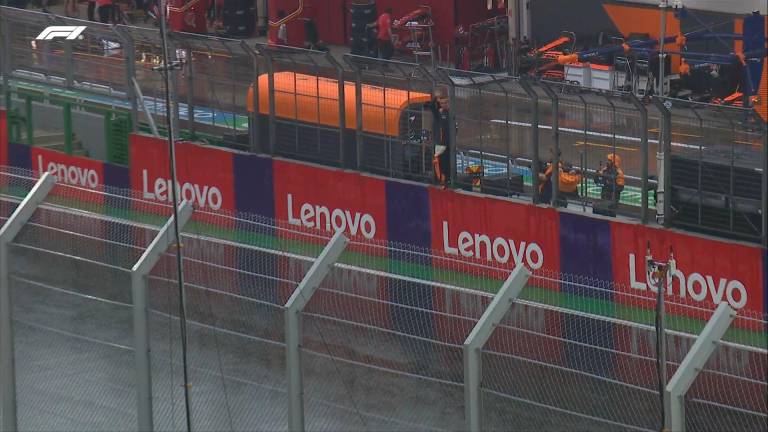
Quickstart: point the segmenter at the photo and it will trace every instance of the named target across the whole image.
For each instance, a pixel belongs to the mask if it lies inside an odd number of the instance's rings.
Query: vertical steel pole
[[[0,398],[2,402],[2,422],[0,428],[6,432],[15,432],[17,428],[16,394],[13,332],[13,324],[10,282],[9,253],[9,245],[27,222],[51,190],[56,182],[55,177],[46,171],[0,229],[0,384]]]
[[[72,104],[66,101],[63,106],[63,117],[65,140],[65,153],[68,155],[72,155],[73,151],[73,136],[72,113]],[[111,140],[107,140],[108,153],[110,153],[109,149],[112,145]],[[108,118],[112,113],[108,113],[105,117]],[[106,129],[107,131],[110,129]]]
[[[333,58],[330,53],[326,55],[328,60],[337,70],[338,83],[339,119],[339,163],[339,167],[347,168],[345,149],[345,138],[347,129],[346,120],[346,83],[344,77],[344,68],[337,62]]]
[[[137,406],[137,423],[139,431],[153,431],[153,420],[150,345],[149,340],[148,319],[147,282],[145,276],[134,270],[131,274],[131,287],[133,310],[134,351],[135,361]]]
[[[304,432],[303,388],[300,351],[301,339],[301,325],[300,314],[322,281],[330,271],[332,266],[340,257],[349,242],[342,231],[337,231],[310,268],[285,305],[286,370],[288,387],[288,424],[290,432]]]
[[[261,151],[260,135],[261,131],[260,124],[260,104],[259,100],[260,88],[259,75],[260,71],[259,64],[259,56],[258,51],[253,50],[245,41],[241,41],[241,47],[252,57],[252,81],[251,88],[253,89],[252,94],[251,103],[253,107],[253,111],[249,113],[249,148],[251,152],[256,153]]]
[[[734,211],[737,206],[734,199],[735,173],[735,144],[733,140],[736,136],[735,126],[729,116],[726,115],[729,121],[732,131],[730,135],[733,138],[730,143],[730,150],[729,179],[728,203],[729,225],[729,231],[734,232]],[[763,154],[767,149],[763,147]],[[764,219],[767,215],[763,214]],[[764,142],[762,146],[765,146]]]
[[[669,268],[667,268],[662,275],[662,279],[659,284],[658,288],[658,303],[659,325],[657,337],[657,345],[659,361],[661,366],[660,375],[660,379],[662,386],[660,390],[664,391],[668,382],[667,363],[667,348],[665,310],[665,299],[667,288],[668,275],[674,277]]]
[[[72,40],[65,40],[64,43],[65,72],[65,80],[66,88],[70,89],[74,87],[74,70],[73,63]]]
[[[137,89],[138,85],[136,79],[135,56],[134,45],[133,41],[128,32],[124,32],[118,31],[118,27],[113,27],[120,38],[123,45],[123,51],[125,60],[126,82],[126,94],[131,106],[131,127],[133,132],[138,132],[139,120],[138,115],[140,103],[143,107],[143,101],[139,101],[140,93]],[[151,115],[147,115],[152,123]]]
[[[628,93],[628,97],[639,113],[640,117],[640,127],[641,155],[642,159],[641,164],[641,221],[644,225],[648,223],[648,182],[649,170],[648,159],[649,155],[648,140],[648,114],[647,109],[637,97],[632,93]]]
[[[673,219],[671,202],[673,193],[672,188],[672,131],[671,110],[665,108],[665,115],[664,122],[662,122],[663,148],[662,152],[663,156],[664,188],[664,200],[663,205],[664,217],[663,221],[665,226],[669,227]]]
[[[552,200],[551,204],[554,208],[558,205],[559,191],[559,166],[560,162],[559,125],[559,100],[557,95],[547,84],[542,82],[542,87],[549,97],[550,97],[552,106],[552,119],[553,153],[552,168],[553,166],[552,177]]]
[[[763,153],[762,170],[762,241],[763,247],[768,248],[768,152],[764,149]],[[756,123],[761,125],[762,133],[762,142],[764,146],[767,141],[766,136],[768,130],[760,118],[758,118]],[[752,115],[756,116],[756,114],[753,110]]]
[[[138,431],[153,431],[153,410],[152,393],[150,348],[148,324],[147,277],[162,255],[170,246],[176,243],[174,228],[174,218],[172,215],[161,228],[151,243],[131,269],[131,283],[133,310],[134,347],[136,371]],[[180,230],[188,222],[193,212],[192,205],[185,201],[180,204],[178,212],[178,225]]]
[[[194,137],[195,131],[195,117],[194,113],[195,109],[194,100],[194,75],[193,52],[192,48],[186,48],[186,68],[187,78],[186,82],[187,98],[187,127],[190,134]],[[236,119],[237,115],[233,113],[233,128],[236,132],[237,123]]]
[[[658,184],[657,187],[657,222],[661,223],[665,226],[669,226],[671,219],[671,198],[672,194],[671,187],[671,110],[666,106],[661,98],[655,97],[651,99],[661,115],[658,150],[656,157],[657,161]],[[659,159],[661,163],[659,167]]]
[[[3,85],[3,98],[6,110],[10,111],[12,107],[11,102],[10,76],[11,66],[10,36],[8,26],[8,21],[2,9],[0,9],[0,45],[3,49],[0,49],[0,73],[2,73]]]
[[[665,413],[664,424],[665,430],[673,432],[685,432],[684,397],[697,376],[701,372],[717,346],[717,342],[722,338],[736,316],[736,311],[726,302],[721,302],[717,308],[672,377],[665,389]]]
[[[33,100],[31,95],[28,94],[24,96],[25,104],[25,115],[26,125],[27,145],[34,146],[34,130],[33,107]]]
[[[450,185],[453,189],[456,183],[457,171],[457,166],[456,162],[457,152],[456,127],[455,110],[457,106],[455,84],[451,81],[448,82],[449,94],[449,105],[450,107],[448,111],[448,137],[450,165]]]
[[[176,154],[176,149],[175,145],[178,137],[178,104],[176,98],[171,93],[172,89],[176,95],[176,83],[174,71],[176,62],[171,62],[170,47],[166,16],[167,8],[167,1],[160,0],[160,35],[162,48],[163,80],[165,92],[164,96],[166,120],[168,129],[169,169],[172,185],[177,185]],[[189,376],[187,357],[186,295],[184,285],[183,259],[181,249],[177,247],[175,252],[179,301],[179,314],[184,397],[186,427],[188,432],[192,432],[192,421]],[[181,242],[181,229],[179,223],[180,218],[179,213],[182,200],[179,196],[180,191],[172,186],[171,190],[174,237],[177,245]]]
[[[166,72],[170,74],[170,86],[169,90],[170,94],[172,111],[170,120],[172,124],[171,131],[174,144],[180,139],[180,129],[179,125],[180,115],[180,105],[178,102],[178,86],[177,75],[174,71],[170,69]]]
[[[463,345],[464,371],[465,379],[464,387],[465,395],[465,416],[467,430],[471,432],[478,432],[482,431],[481,392],[481,350],[491,335],[493,331],[500,323],[504,316],[519,296],[526,284],[530,276],[530,272],[523,266],[519,265],[512,272],[503,284],[466,339]]]
[[[271,156],[275,154],[276,144],[275,101],[275,92],[274,69],[273,60],[268,54],[267,56],[268,88],[269,116],[269,147]]]
[[[659,41],[659,64],[658,87],[657,94],[660,98],[664,96],[664,75],[665,71],[664,50],[664,40],[666,36],[666,24],[667,16],[668,0],[661,0],[659,7],[661,13],[661,17]]]
[[[355,65],[355,96],[356,130],[356,154],[357,164],[355,168],[358,170],[362,169],[363,131],[363,110],[362,87],[362,74],[359,65]]]
[[[533,196],[533,203],[539,203],[539,185],[538,172],[540,163],[539,158],[539,123],[538,100],[538,94],[528,82],[521,79],[519,82],[528,95],[531,100],[531,110],[532,114],[531,123],[531,168]]]
[[[482,424],[481,381],[482,373],[481,369],[482,363],[482,356],[480,348],[470,348],[465,345],[463,352],[464,366],[464,376],[465,417],[467,430],[471,432],[480,432],[482,429]]]

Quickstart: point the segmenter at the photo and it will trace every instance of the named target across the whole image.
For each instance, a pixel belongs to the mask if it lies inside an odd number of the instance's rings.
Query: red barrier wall
[[[236,211],[235,201],[232,153],[218,148],[207,147],[189,143],[176,143],[177,178],[182,198],[192,202],[198,209],[215,211],[219,210]],[[131,188],[139,192],[144,199],[172,203],[169,169],[169,153],[165,139],[133,134],[130,138],[131,150]]]
[[[653,298],[655,289],[645,276],[645,259],[647,243],[650,242],[655,259],[666,260],[672,247],[678,270],[667,293],[673,299],[709,308],[722,301],[727,301],[736,309],[763,310],[765,282],[761,267],[761,248],[714,240],[640,225],[614,222],[611,227],[614,278],[619,287],[632,294]]]
[[[320,168],[286,161],[276,160],[273,165],[274,181],[275,217],[292,225],[312,229],[334,230],[342,229],[350,235],[366,239],[387,240],[387,223],[385,182],[379,179],[344,171]]]
[[[508,269],[513,269],[516,263],[522,263],[534,270],[545,269],[558,272],[560,267],[559,234],[559,224],[558,213],[554,209],[544,208],[487,197],[481,197],[457,192],[430,188],[432,248],[457,259],[479,262]]]
[[[650,240],[655,257],[664,259],[673,246],[679,270],[673,278],[670,298],[709,310],[719,301],[728,301],[735,308],[764,314],[766,301],[765,250],[759,247],[612,220],[601,223],[582,223],[570,219],[596,219],[508,200],[405,183],[294,162],[253,157],[242,158],[235,172],[232,153],[225,150],[181,142],[177,147],[178,174],[183,196],[203,209],[236,211],[239,203],[247,203],[249,209],[266,209],[262,215],[297,225],[323,229],[341,227],[349,234],[378,241],[408,242],[422,247],[428,245],[448,258],[431,260],[433,267],[458,271],[466,270],[467,260],[485,264],[488,271],[480,276],[502,278],[515,262],[521,262],[532,268],[560,272],[562,259],[570,262],[599,261],[602,278],[617,282],[617,289],[636,297],[651,299],[654,293],[644,275],[645,244]],[[165,140],[134,134],[131,139],[130,186],[146,198],[169,202],[168,155]],[[100,162],[47,150],[16,145],[27,152],[12,162],[18,166],[54,171],[63,176],[63,182],[88,188],[101,184],[118,185],[120,179],[105,179],[108,167]],[[267,172],[272,169],[270,179],[257,182],[247,180],[254,170]],[[451,300],[437,297],[429,302],[442,311]],[[592,276],[595,269],[568,269],[568,273]],[[366,247],[366,254],[387,254],[384,248]],[[8,145],[0,145],[1,156],[8,162]],[[629,296],[614,296],[615,301],[626,302]],[[641,302],[634,306],[652,307],[652,302]],[[235,177],[241,178],[235,197]],[[567,289],[552,283],[551,289]],[[266,199],[270,205],[255,205]],[[421,201],[403,204],[405,199]]]
[[[48,172],[55,176],[60,184],[71,186],[71,188],[54,188],[52,193],[91,202],[103,203],[105,195],[98,193],[88,193],[87,190],[101,190],[104,184],[104,163],[95,160],[67,155],[63,153],[36,147],[32,147],[31,152],[32,165],[33,170],[39,173]]]

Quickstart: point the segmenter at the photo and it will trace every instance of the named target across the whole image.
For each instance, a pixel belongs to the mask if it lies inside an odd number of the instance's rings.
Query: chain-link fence
[[[15,386],[3,386],[3,416],[7,415],[9,388],[13,388],[19,429],[142,430],[142,415],[150,414],[154,429],[185,430],[188,416],[194,430],[285,430],[299,412],[307,430],[463,430],[471,427],[466,411],[474,402],[468,391],[467,343],[488,320],[489,310],[503,313],[480,348],[480,420],[483,430],[658,430],[666,414],[659,387],[659,360],[656,352],[655,299],[605,281],[540,271],[525,279],[513,303],[494,303],[505,291],[509,268],[458,259],[439,252],[353,237],[320,279],[314,277],[338,236],[255,217],[197,210],[188,221],[181,210],[182,259],[179,267],[174,241],[167,239],[168,250],[158,249],[158,239],[168,238],[170,206],[146,201],[126,190],[96,191],[57,184],[48,192],[15,237],[7,245],[8,272],[2,281],[12,302],[11,344],[16,359]],[[765,317],[741,310],[684,396],[687,430],[763,430],[768,419]],[[666,373],[671,379],[708,325],[713,309],[691,302],[666,304]],[[25,197],[38,192],[32,173],[9,169],[0,172],[0,216],[5,223]],[[304,296],[305,305],[299,311],[299,339],[289,338],[293,300]],[[134,277],[153,250],[158,258],[141,286]],[[143,383],[148,383],[149,413],[142,412]],[[298,394],[292,386],[293,370],[300,370]],[[298,363],[290,361],[293,346],[300,355]],[[138,366],[146,353],[147,369]],[[180,333],[183,309],[185,337]]]
[[[507,196],[611,216],[617,215],[766,244],[766,121],[749,109],[636,96],[631,93],[598,91],[577,85],[447,69],[408,63],[262,44],[177,32],[170,36],[172,120],[177,122],[180,138],[429,183],[445,180],[454,187]],[[165,134],[166,113],[159,31],[150,27],[112,26],[3,7],[0,11],[2,46],[0,61],[11,141],[129,165],[128,132],[137,131]],[[39,41],[34,38],[48,25],[88,25],[82,39]]]

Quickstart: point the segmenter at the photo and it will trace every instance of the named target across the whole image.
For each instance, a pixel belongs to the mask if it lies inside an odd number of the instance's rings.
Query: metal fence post
[[[12,107],[11,104],[10,75],[11,68],[10,41],[10,36],[8,28],[8,20],[6,19],[4,11],[0,8],[0,46],[3,46],[0,50],[0,72],[2,75],[3,93],[4,91],[3,99],[6,110],[10,111]]]
[[[471,432],[478,432],[482,431],[481,410],[481,396],[480,392],[481,380],[481,349],[518,297],[525,286],[530,276],[530,272],[522,265],[518,265],[509,276],[482,315],[468,336],[463,345],[464,365],[465,420],[467,429]]]
[[[539,98],[537,93],[528,81],[520,79],[519,82],[531,100],[531,108],[532,112],[531,125],[531,166],[533,197],[533,202],[536,203],[539,201],[539,193],[538,188],[539,184],[538,173],[540,161],[539,160],[539,123],[538,102]]]
[[[72,104],[66,101],[63,106],[63,117],[65,140],[65,153],[68,155],[72,155],[73,151],[73,135],[72,112]],[[107,140],[107,148],[111,147],[111,143]],[[105,129],[108,131],[110,129]],[[110,114],[107,114],[108,117]]]
[[[138,132],[139,120],[138,115],[140,103],[143,105],[143,101],[138,100],[141,94],[137,89],[138,85],[136,80],[135,57],[134,45],[133,40],[128,32],[117,26],[112,26],[113,30],[116,34],[121,43],[123,48],[126,77],[126,94],[131,106],[131,126],[132,132]],[[152,122],[151,115],[148,116]]]
[[[762,172],[762,216],[762,241],[763,247],[768,248],[768,152],[763,151]],[[762,142],[766,144],[766,134],[768,130],[766,130],[765,123],[761,123],[762,119],[753,110],[752,115],[757,117],[756,124],[761,124]]]
[[[251,47],[245,41],[241,41],[241,48],[251,56],[252,62],[252,82],[250,86],[252,87],[251,103],[253,107],[253,111],[249,113],[249,150],[254,153],[261,152],[260,141],[259,143],[261,130],[260,126],[259,79],[259,53]]]
[[[0,400],[2,400],[2,423],[0,423],[0,429],[6,432],[15,432],[17,428],[16,397],[13,332],[13,325],[10,283],[9,252],[8,247],[54,186],[56,178],[46,171],[19,205],[0,230],[0,383]]]
[[[274,155],[276,147],[276,138],[275,108],[275,93],[274,70],[274,66],[272,58],[266,54],[268,79],[268,91],[269,113],[269,143],[270,155]]]
[[[359,66],[355,64],[355,101],[356,123],[356,164],[355,168],[360,170],[362,165],[362,159],[363,137],[362,133],[363,129],[363,121],[362,74]]]
[[[657,169],[658,173],[657,206],[657,223],[660,217],[664,226],[669,226],[671,219],[671,171],[671,112],[660,98],[654,97],[652,101],[659,111],[661,116],[659,140],[659,153],[657,153],[657,162],[660,157],[662,164],[661,169]]]
[[[644,225],[648,223],[648,175],[649,177],[648,154],[649,150],[648,145],[648,114],[647,109],[637,97],[632,93],[628,93],[628,97],[640,114],[640,123],[641,156],[642,158],[641,165],[641,221]]]
[[[72,40],[65,40],[64,43],[65,72],[65,78],[66,88],[74,88],[74,70],[73,63]]]
[[[726,302],[722,302],[718,307],[685,357],[666,387],[664,396],[665,404],[665,414],[664,423],[665,429],[674,432],[683,432],[685,428],[684,397],[695,379],[701,371],[715,349],[719,340],[723,337],[736,315],[736,311]]]
[[[193,51],[191,47],[185,47],[186,73],[187,73],[186,80],[186,89],[187,111],[187,128],[191,136],[195,137],[195,120],[194,89],[194,68]],[[233,128],[236,128],[236,116],[233,115]]]
[[[450,186],[455,188],[457,173],[456,157],[457,155],[456,128],[455,110],[457,105],[456,100],[456,92],[455,85],[452,80],[448,80],[449,98],[449,106],[451,107],[448,111],[448,121],[449,125],[448,132],[448,146],[450,162]]]
[[[171,107],[171,117],[170,121],[172,125],[173,133],[172,139],[176,142],[180,139],[180,106],[178,98],[179,92],[178,79],[180,75],[180,68],[173,67],[169,65],[165,65],[166,67],[165,73],[169,74],[169,79],[170,85],[169,92]],[[172,65],[175,60],[179,60],[177,53],[177,47],[173,40],[170,37],[168,41],[169,61]]]
[[[285,332],[286,354],[286,367],[288,390],[288,429],[292,432],[299,432],[304,431],[303,389],[300,352],[301,338],[301,329],[300,314],[333,265],[339,258],[349,242],[342,231],[337,231],[310,268],[285,305]]]
[[[131,287],[133,307],[133,318],[134,348],[136,372],[138,431],[153,431],[151,368],[149,335],[148,324],[147,277],[164,252],[175,242],[175,236],[173,228],[174,219],[172,215],[166,222],[141,256],[131,269]],[[179,229],[183,228],[192,215],[193,208],[187,201],[183,201],[179,207],[178,216]]]
[[[27,140],[26,144],[30,146],[34,146],[34,130],[33,107],[33,99],[31,95],[27,94],[24,97],[24,104],[26,135]]]
[[[552,196],[551,205],[556,208],[559,197],[559,170],[560,157],[559,128],[559,100],[556,94],[547,83],[541,82],[542,88],[551,100],[552,108],[552,124],[553,144],[554,146],[552,164],[553,168],[552,175]],[[537,171],[534,175],[538,175]]]
[[[326,54],[326,60],[337,70],[338,90],[338,96],[339,106],[338,110],[339,118],[339,145],[339,166],[346,168],[345,157],[346,157],[345,150],[346,118],[346,102],[345,89],[344,70],[341,64],[335,60],[333,56],[329,53]]]

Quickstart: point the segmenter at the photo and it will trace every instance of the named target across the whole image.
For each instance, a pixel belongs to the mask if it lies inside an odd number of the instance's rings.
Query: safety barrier
[[[38,428],[152,430],[203,429],[230,430],[320,429],[347,430],[508,430],[511,423],[522,429],[658,430],[663,422],[674,430],[761,430],[768,418],[765,319],[746,310],[736,314],[726,302],[717,311],[688,303],[667,301],[666,366],[671,380],[663,391],[658,390],[659,364],[653,346],[658,335],[647,307],[656,301],[587,278],[458,259],[450,254],[318,230],[256,216],[183,204],[178,218],[182,231],[182,268],[177,267],[175,238],[169,232],[171,209],[167,204],[121,189],[92,190],[55,181],[51,173],[38,180],[28,171],[0,169],[0,247],[4,248],[0,286],[2,350],[2,425],[8,431]],[[179,303],[186,305],[187,374],[183,374]]]

